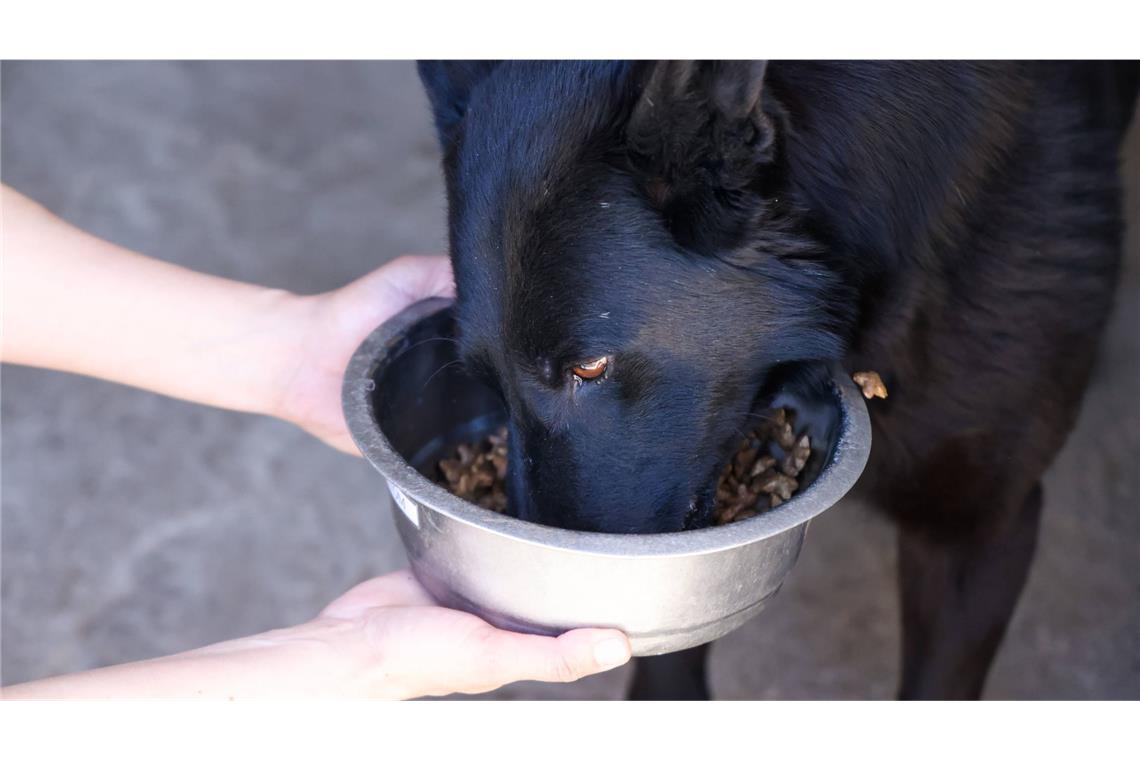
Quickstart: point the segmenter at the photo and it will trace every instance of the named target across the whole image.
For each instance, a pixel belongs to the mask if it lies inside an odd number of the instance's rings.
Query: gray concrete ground
[[[172,652],[304,620],[353,583],[404,563],[378,477],[362,462],[337,453],[280,421],[207,409],[99,381],[5,366],[2,379],[2,679],[7,683]],[[212,273],[310,293],[340,285],[402,252],[444,249],[444,200],[425,100],[409,64],[29,63],[2,65],[2,179],[83,228],[149,254]],[[988,696],[999,698],[1140,698],[1140,403],[1140,236],[1132,229],[1128,266],[1117,309],[1077,430],[1047,477],[1047,511],[1037,564],[989,683]],[[716,644],[710,667],[714,693],[721,698],[879,698],[893,695],[899,644],[892,531],[880,518],[858,503],[843,503],[813,524],[800,564],[767,612]],[[629,667],[570,685],[519,684],[498,691],[498,698],[613,698],[622,695]],[[1132,218],[1140,218],[1140,197],[1132,195]],[[1131,154],[1140,147],[1134,128]]]

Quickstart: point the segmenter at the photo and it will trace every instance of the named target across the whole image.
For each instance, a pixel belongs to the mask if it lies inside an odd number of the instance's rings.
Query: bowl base
[[[627,632],[633,657],[662,655],[687,649],[716,640],[736,629],[758,614],[779,590],[778,586],[772,591],[749,606],[725,617],[690,628],[648,633]],[[418,581],[440,605],[473,614],[500,629],[521,633],[552,636],[559,635],[569,629],[539,625],[488,609],[450,589],[447,585],[436,580],[421,564],[412,559],[411,568]]]

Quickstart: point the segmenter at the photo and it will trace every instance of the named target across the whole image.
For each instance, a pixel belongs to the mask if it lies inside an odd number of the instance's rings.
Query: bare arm
[[[401,571],[362,583],[331,604],[311,622],[176,655],[30,682],[3,689],[5,699],[200,697],[209,698],[284,697],[361,697],[401,699],[458,692],[478,694],[517,680],[570,681],[619,666],[630,658],[629,642],[621,632],[595,629],[576,629],[557,638],[504,632],[469,614],[438,607],[408,571]]]
[[[339,409],[339,378],[354,348],[371,329],[413,301],[433,295],[450,295],[453,290],[448,262],[441,257],[402,258],[341,289],[316,296],[302,296],[204,274],[150,258],[86,234],[10,188],[2,187],[3,243],[2,342],[0,356],[3,361],[84,374],[214,406],[281,417],[299,425],[344,451],[356,454]]]

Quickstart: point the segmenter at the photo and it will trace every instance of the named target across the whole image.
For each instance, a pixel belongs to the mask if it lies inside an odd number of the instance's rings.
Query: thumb
[[[621,631],[600,629],[576,629],[555,637],[522,634],[493,629],[484,640],[482,654],[476,661],[481,663],[486,680],[495,682],[492,688],[520,680],[533,680],[549,682],[567,682],[615,668],[626,663],[631,655],[628,638]]]
[[[362,278],[348,287],[352,288],[359,297],[374,299],[393,313],[416,301],[435,296],[452,297],[456,292],[450,263],[446,256],[422,256],[401,256]]]

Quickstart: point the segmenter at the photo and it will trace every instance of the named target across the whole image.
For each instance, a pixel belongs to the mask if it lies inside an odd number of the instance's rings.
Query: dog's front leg
[[[637,659],[629,698],[635,700],[708,700],[710,696],[707,684],[706,662],[710,644],[704,645],[669,654]]]
[[[899,563],[903,634],[903,668],[900,695],[903,699],[978,699],[988,671],[1024,585],[1035,548],[1042,503],[1042,490],[1038,483],[1022,502],[991,515],[986,527],[964,537],[940,541],[930,533],[899,527]]]

